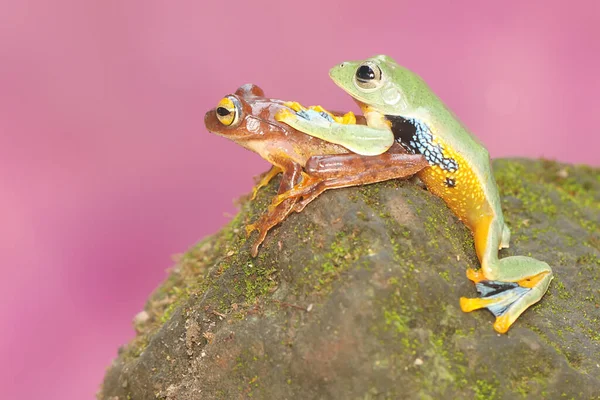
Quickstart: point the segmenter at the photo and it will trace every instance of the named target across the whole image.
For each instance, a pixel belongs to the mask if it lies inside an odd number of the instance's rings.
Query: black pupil
[[[371,80],[375,78],[375,74],[372,68],[366,65],[361,65],[358,69],[356,73],[356,77],[360,80],[365,81]]]
[[[223,117],[229,115],[230,113],[231,112],[227,109],[223,107],[218,107],[216,111],[218,115]]]

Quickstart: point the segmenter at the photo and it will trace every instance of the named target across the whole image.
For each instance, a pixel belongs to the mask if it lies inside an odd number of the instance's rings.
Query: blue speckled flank
[[[427,125],[416,119],[407,119],[416,128],[414,134],[407,143],[402,143],[407,150],[417,154],[423,154],[431,166],[436,165],[449,172],[456,172],[459,167],[458,163],[452,158],[443,157],[443,146],[433,143],[433,136]]]

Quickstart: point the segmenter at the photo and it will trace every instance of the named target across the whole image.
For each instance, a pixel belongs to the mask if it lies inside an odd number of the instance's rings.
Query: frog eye
[[[228,126],[234,126],[238,124],[240,119],[241,109],[241,105],[235,97],[231,96],[227,96],[219,101],[216,110],[216,117],[223,125]]]
[[[382,74],[381,70],[377,64],[368,61],[360,65],[357,69],[355,75],[355,83],[359,89],[370,90],[378,88],[381,82]]]

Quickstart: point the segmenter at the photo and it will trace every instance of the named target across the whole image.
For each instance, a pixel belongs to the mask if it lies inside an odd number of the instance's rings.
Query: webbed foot
[[[534,276],[518,282],[507,282],[487,280],[480,280],[476,282],[476,288],[481,296],[480,298],[460,298],[460,306],[463,312],[470,312],[477,309],[486,308],[492,312],[496,317],[494,328],[498,333],[506,333],[510,327],[523,312],[532,305],[541,299],[547,289],[552,277],[551,272],[543,272]]]

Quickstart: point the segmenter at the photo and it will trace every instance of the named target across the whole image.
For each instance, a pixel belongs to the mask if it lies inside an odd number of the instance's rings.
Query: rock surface
[[[475,286],[465,278],[465,268],[478,266],[470,233],[438,199],[412,182],[391,182],[327,192],[299,214],[293,215],[269,234],[256,260],[250,257],[243,227],[262,213],[275,193],[275,183],[262,190],[257,200],[243,203],[240,212],[228,226],[183,254],[165,282],[150,298],[144,311],[135,320],[138,336],[121,350],[107,373],[98,399],[442,399],[600,399],[600,170],[582,166],[563,165],[547,161],[497,160],[494,165],[506,219],[513,233],[510,249],[502,250],[500,256],[529,255],[548,262],[557,275],[544,299],[521,317],[507,335],[499,335],[492,329],[493,317],[486,309],[462,314],[458,300],[460,296],[475,297]]]

